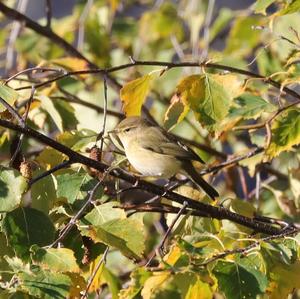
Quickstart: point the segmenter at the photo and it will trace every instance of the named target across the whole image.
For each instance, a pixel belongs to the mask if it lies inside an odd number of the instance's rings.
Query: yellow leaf
[[[273,123],[271,130],[272,132],[272,136],[271,143],[266,153],[269,158],[277,157],[282,151],[287,151],[291,150],[293,146],[300,143],[300,109],[291,108],[286,111],[277,117]]]
[[[170,131],[174,126],[182,121],[189,111],[189,106],[185,105],[182,100],[182,97],[181,97],[176,94],[174,94],[171,100],[171,103],[167,110],[165,114],[164,121],[165,128]]]
[[[154,73],[148,74],[142,77],[129,82],[123,86],[120,92],[120,96],[123,103],[123,109],[127,117],[130,116],[137,116],[141,114],[141,108],[149,92],[151,83],[154,77]]]
[[[5,85],[1,84],[0,85],[0,97],[8,103],[8,104],[13,105],[14,103],[18,98],[19,94],[13,89]],[[0,112],[2,112],[6,110],[6,109],[0,102]]]
[[[160,290],[163,286],[168,280],[168,279],[172,277],[171,273],[169,271],[167,272],[160,272],[154,273],[154,275],[145,281],[144,287],[141,293],[143,299],[151,299],[155,293],[156,291]]]
[[[273,268],[270,276],[273,281],[269,286],[268,293],[271,293],[269,297],[271,299],[278,299],[287,298],[290,293],[295,289],[300,287],[300,260],[291,265],[279,264]]]
[[[196,283],[192,284],[191,284],[185,297],[185,299],[209,299],[213,298],[213,295],[209,285],[208,284],[203,282],[198,279],[197,279]]]

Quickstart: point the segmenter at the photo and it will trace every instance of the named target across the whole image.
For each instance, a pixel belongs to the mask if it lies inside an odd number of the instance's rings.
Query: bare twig
[[[81,216],[89,205],[91,204],[94,199],[94,197],[98,188],[99,188],[102,183],[103,180],[99,181],[97,183],[90,192],[88,200],[85,203],[78,212],[74,215],[66,226],[62,229],[58,238],[50,245],[49,246],[50,248],[54,247],[63,240],[72,228],[76,223],[76,222]]]
[[[36,177],[32,179],[28,182],[28,185],[31,186],[38,181],[61,169],[65,168],[72,164],[73,163],[69,160],[65,161],[63,161],[63,162],[55,166],[47,171],[44,172]]]
[[[106,76],[105,74],[103,83],[104,87],[104,101],[103,122],[102,128],[101,130],[97,137],[97,140],[101,139],[100,148],[100,160],[101,160],[103,148],[104,143],[104,139],[103,136],[105,132],[106,127],[107,113],[107,100],[108,102],[107,95],[107,85]]]
[[[38,71],[43,72],[47,71],[48,72],[52,72],[60,74],[66,72],[63,69],[39,67],[31,67],[33,68],[28,68],[18,72],[13,75],[4,81],[4,84],[6,84],[12,80],[16,79],[18,76],[26,73],[30,73],[34,71]]]
[[[13,22],[11,31],[8,40],[7,44],[6,57],[6,68],[5,66],[6,71],[8,71],[13,67],[14,63],[14,52],[15,42],[19,34],[22,27],[22,24],[19,22]],[[28,0],[19,0],[18,3],[17,8],[20,12],[24,12],[26,9],[28,2]]]
[[[47,23],[46,21],[46,26],[47,28],[51,28],[52,14],[52,5],[51,0],[46,0],[45,7],[46,17]]]
[[[13,165],[14,162],[18,154],[19,154],[22,143],[23,142],[24,134],[22,134],[24,133],[20,134],[18,142],[15,150],[13,155],[12,156],[10,161],[10,165]],[[34,87],[32,87],[31,93],[29,99],[25,102],[27,102],[27,104],[25,112],[23,119],[24,123],[24,127],[26,124],[26,120],[27,122],[28,115],[33,98],[35,91]]]
[[[92,284],[92,283],[100,268],[103,263],[105,264],[106,260],[106,257],[109,251],[109,247],[107,246],[101,258],[98,262],[92,274],[88,280],[88,283],[83,295],[82,294],[81,299],[87,298],[88,292]]]
[[[162,257],[164,250],[164,246],[167,239],[175,225],[180,217],[184,212],[188,206],[188,202],[184,202],[178,213],[172,221],[165,234],[158,245],[156,249],[151,256],[145,266],[146,267],[150,266],[151,263],[154,258],[155,258],[157,250],[161,257]]]
[[[278,235],[268,236],[267,237],[256,240],[250,245],[243,248],[239,248],[231,250],[228,250],[213,256],[197,266],[206,266],[210,263],[223,258],[229,255],[236,254],[240,253],[245,255],[251,250],[259,246],[262,242],[266,242],[286,237],[292,235],[297,234],[300,230],[299,228],[292,228],[286,230],[282,233]]]

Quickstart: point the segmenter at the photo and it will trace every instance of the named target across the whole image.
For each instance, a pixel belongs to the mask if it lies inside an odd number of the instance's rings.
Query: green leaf
[[[55,124],[61,133],[62,131],[63,133],[63,122],[62,118],[58,112],[52,100],[48,97],[44,95],[40,95],[38,98],[41,102],[41,108],[45,110],[49,115],[52,119]]]
[[[44,249],[34,244],[31,248],[31,257],[34,263],[38,265],[43,269],[50,270],[56,272],[79,272],[79,268],[77,264],[74,256],[74,252],[70,249],[66,248],[50,248]]]
[[[52,209],[55,203],[56,197],[56,193],[54,181],[52,175],[48,175],[34,183],[31,187],[31,207],[41,211],[47,214],[49,213],[50,209]],[[35,171],[33,175],[33,177],[35,177],[45,172],[45,169],[40,169],[36,171]]]
[[[196,117],[200,123],[210,131],[216,130],[218,125],[227,115],[233,98],[241,93],[241,88],[240,83],[234,75],[219,75],[206,74],[202,75],[192,75],[185,78],[177,85],[176,94],[184,105],[190,107],[194,112]]]
[[[52,223],[48,217],[43,213],[35,209],[29,208],[18,208],[11,212],[7,213],[3,221],[2,227],[8,241],[9,245],[13,247],[18,256],[22,258],[29,258],[29,250],[32,245],[36,244],[40,246],[48,245],[53,242],[55,234],[55,229]]]
[[[291,2],[287,3],[284,9],[283,9],[279,12],[281,16],[282,15],[290,14],[300,11],[300,0],[292,0]]]
[[[26,191],[27,187],[27,183],[25,178],[17,171],[14,169],[5,167],[0,165],[0,212],[8,212],[13,210],[19,206],[21,201],[22,194]]]
[[[169,41],[170,35],[174,35],[178,41],[182,40],[184,36],[184,29],[182,19],[179,17],[177,7],[170,2],[165,2],[158,9],[152,10],[143,14],[139,22],[140,35],[144,41],[153,43],[156,42],[157,47],[161,46],[158,42],[161,42],[163,45]],[[169,43],[164,48],[168,47]]]
[[[72,282],[70,278],[67,275],[58,273],[53,273],[49,271],[39,271],[36,273],[29,274],[25,273],[21,273],[17,276],[20,280],[20,289],[38,298],[51,299],[55,298],[56,299],[64,299],[69,297],[69,293]]]
[[[95,240],[102,242],[110,246],[112,246],[120,250],[124,255],[128,257],[137,258],[141,257],[145,249],[145,239],[143,227],[140,221],[133,219],[116,219],[107,222],[100,226],[94,227],[95,233]]]
[[[150,90],[151,83],[154,77],[153,72],[152,74],[148,74],[142,77],[126,83],[120,91],[120,96],[123,103],[123,109],[127,117],[128,116],[133,116],[141,114],[141,108]]]
[[[234,16],[234,14],[232,10],[227,8],[228,7],[224,7],[219,10],[219,13],[216,19],[210,28],[210,35],[209,37],[211,41],[217,36],[217,34],[221,32],[226,26]]]
[[[256,119],[264,112],[272,112],[276,110],[275,106],[269,103],[260,97],[249,94],[246,93],[237,98],[234,102],[238,105],[237,107],[233,107],[231,108],[229,113],[229,117],[242,117],[245,119]]]
[[[110,202],[97,206],[81,220],[79,229],[81,230],[83,235],[87,235],[97,242],[102,242],[110,246],[114,246],[122,252],[126,256],[137,258],[143,253],[145,247],[143,225],[141,221],[131,218],[127,220],[125,212],[122,209],[112,208],[118,204],[117,202]]]
[[[266,10],[270,5],[276,1],[277,0],[258,0],[255,2],[254,9],[255,13],[260,13],[264,15],[266,15]]]
[[[96,183],[96,180],[83,171],[78,173],[74,172],[75,173],[68,173],[57,176],[57,197],[62,197],[67,199],[69,203],[73,203],[77,200],[81,200],[86,198],[88,194],[88,191],[92,190]],[[99,190],[96,196],[100,196]]]
[[[13,105],[14,103],[18,98],[19,94],[13,89],[5,85],[1,84],[0,85],[0,97],[8,103],[8,104]],[[0,102],[0,113],[6,110],[6,109]]]
[[[65,130],[74,129],[78,123],[78,121],[76,117],[75,116],[75,110],[71,105],[70,103],[62,101],[55,101],[54,104],[55,109],[57,110],[61,117],[62,121],[62,125]]]
[[[291,150],[293,146],[300,143],[300,109],[295,108],[291,108],[279,115],[273,122],[271,130],[272,132],[272,136],[271,143],[266,153],[271,158],[278,156],[282,152]]]
[[[227,39],[227,45],[224,54],[230,55],[234,55],[243,57],[251,53],[253,49],[260,41],[260,36],[261,32],[253,28],[253,26],[257,26],[261,24],[259,16],[245,16],[236,18],[234,23],[230,31],[229,35]]]
[[[219,288],[225,295],[227,299],[242,299],[240,298],[249,299],[255,298],[259,294],[263,294],[268,286],[268,280],[264,274],[252,268],[242,266],[236,263],[222,261],[218,261],[212,271],[218,281]]]
[[[101,205],[95,206],[93,210],[86,215],[82,220],[82,224],[85,225],[101,226],[103,224],[109,221],[117,219],[126,219],[126,214],[123,209],[116,208],[112,208],[120,203],[116,202],[108,202]]]

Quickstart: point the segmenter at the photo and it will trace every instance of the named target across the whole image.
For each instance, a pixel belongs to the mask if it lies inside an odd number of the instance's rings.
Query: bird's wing
[[[150,127],[146,130],[155,130],[152,132],[148,132],[143,136],[147,136],[147,138],[143,138],[140,142],[142,147],[148,150],[165,155],[170,155],[185,160],[189,160],[198,161],[204,164],[204,162],[192,149],[187,146],[183,144],[178,140],[161,129],[157,131],[157,128]]]

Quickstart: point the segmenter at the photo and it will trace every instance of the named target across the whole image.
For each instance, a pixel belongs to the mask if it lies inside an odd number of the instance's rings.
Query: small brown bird
[[[194,167],[192,161],[204,162],[192,149],[185,145],[158,126],[152,124],[143,118],[134,116],[135,117],[129,117],[120,122],[113,131],[120,140],[124,148],[127,159],[135,169],[143,175],[165,178],[169,178],[178,173],[181,173],[188,176],[190,179],[204,190],[210,198],[214,199],[219,196],[218,192],[200,176]]]

